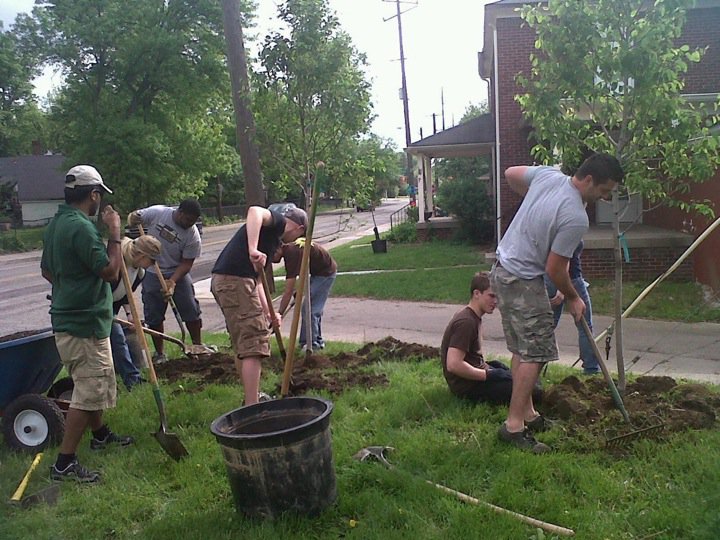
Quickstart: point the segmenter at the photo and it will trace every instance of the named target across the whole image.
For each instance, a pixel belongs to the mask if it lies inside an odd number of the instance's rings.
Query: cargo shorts
[[[503,329],[508,349],[521,357],[521,362],[544,363],[558,360],[559,356],[557,344],[554,333],[554,319],[542,276],[530,280],[517,277],[497,264],[493,268],[490,275],[491,286],[498,297],[498,307],[501,313]]]
[[[213,274],[211,281],[211,291],[223,314],[232,345],[238,359],[251,358],[270,358],[270,330],[258,293],[258,287],[256,279],[222,274]]]
[[[77,337],[64,332],[58,332],[54,334],[56,346],[62,362],[72,379],[74,386],[70,407],[76,409],[86,411],[100,411],[115,407],[117,391],[113,362],[109,337],[103,338],[92,337],[88,338]]]

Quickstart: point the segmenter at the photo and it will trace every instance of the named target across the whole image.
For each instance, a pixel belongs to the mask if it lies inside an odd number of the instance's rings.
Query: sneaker
[[[51,480],[56,481],[60,481],[72,479],[80,483],[96,483],[100,481],[100,473],[96,471],[90,471],[78,463],[77,459],[71,462],[64,470],[58,470],[55,465],[51,466]]]
[[[110,431],[109,435],[103,440],[99,440],[93,437],[90,442],[90,446],[91,450],[102,450],[111,445],[114,445],[122,447],[128,446],[134,443],[134,438],[130,436],[124,436],[118,435]]]
[[[590,376],[597,375],[601,373],[601,371],[599,367],[595,368],[584,368],[583,371],[583,375]]]
[[[168,357],[163,353],[157,353],[157,352],[153,354],[152,361],[154,365],[159,365],[168,362]]]
[[[264,392],[259,392],[258,395],[258,402],[262,403],[263,402],[271,401],[274,398],[268,394]]]
[[[542,415],[539,415],[530,421],[525,423],[526,428],[532,432],[536,433],[550,430],[555,423]]]
[[[498,436],[501,441],[508,443],[520,449],[532,451],[533,453],[538,454],[545,453],[550,451],[550,447],[536,440],[527,428],[522,431],[514,433],[507,430],[507,426],[504,422],[498,430]]]

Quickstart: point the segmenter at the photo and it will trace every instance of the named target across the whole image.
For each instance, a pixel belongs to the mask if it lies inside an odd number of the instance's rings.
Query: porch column
[[[425,171],[425,156],[422,156],[421,165],[422,163],[420,170],[418,171],[417,184],[417,193],[416,197],[418,212],[418,223],[425,223],[424,213],[425,215],[425,182],[424,180],[426,172]]]
[[[432,186],[433,188],[432,167],[432,158],[428,156],[423,155],[423,161],[425,172],[424,178],[426,191],[425,192],[425,205],[428,212],[434,212],[433,197]]]

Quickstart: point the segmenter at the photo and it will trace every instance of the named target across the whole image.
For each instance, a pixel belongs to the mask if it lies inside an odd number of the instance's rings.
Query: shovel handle
[[[33,461],[10,500],[13,502],[20,502],[28,485],[30,478],[32,474],[39,464],[43,456],[43,452],[39,452],[35,457]]]
[[[280,328],[276,320],[276,313],[274,308],[267,278],[263,268],[259,273],[260,275],[266,301],[270,315],[273,331],[275,335],[280,353],[284,362],[286,359],[286,351],[284,346]]]

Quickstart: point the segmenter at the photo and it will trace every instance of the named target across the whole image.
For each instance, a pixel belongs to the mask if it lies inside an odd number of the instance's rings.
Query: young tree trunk
[[[257,147],[254,140],[256,131],[254,120],[250,106],[250,92],[247,65],[241,21],[239,0],[222,0],[223,22],[227,48],[227,54],[236,122],[237,149],[240,154],[245,182],[245,199],[248,206],[254,205],[265,206],[266,202],[263,187],[263,180]]]
[[[623,276],[622,266],[623,262],[622,251],[622,247],[620,241],[620,222],[619,193],[617,187],[612,194],[613,213],[614,243],[615,281],[614,310],[614,331],[616,358],[618,373],[618,389],[621,394],[625,392],[625,370],[623,353],[622,302]]]

